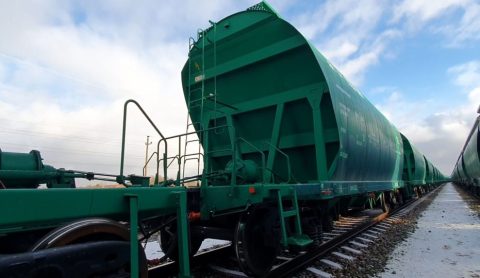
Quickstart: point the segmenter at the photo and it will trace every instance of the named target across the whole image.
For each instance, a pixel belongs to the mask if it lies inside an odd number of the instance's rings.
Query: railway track
[[[352,263],[360,256],[364,256],[368,247],[376,243],[377,240],[381,238],[383,234],[393,227],[393,223],[398,221],[426,199],[425,197],[439,189],[439,187],[434,190],[426,194],[421,198],[412,200],[397,208],[388,213],[377,213],[375,216],[375,211],[370,211],[371,216],[366,215],[345,217],[341,217],[338,222],[336,220],[332,231],[323,233],[324,237],[321,245],[316,248],[306,251],[302,251],[294,255],[293,254],[283,253],[277,257],[277,263],[266,277],[290,277],[297,274],[302,277],[307,276],[314,276],[327,278],[334,277],[335,271],[341,270],[347,265]],[[225,253],[219,255],[212,253],[202,258],[201,265],[204,265],[194,272],[194,276],[225,277],[248,277],[235,266]],[[192,266],[199,265],[199,261],[193,261]],[[218,258],[224,258],[219,261]]]
[[[360,256],[364,256],[367,248],[374,243],[386,232],[393,227],[392,224],[398,221],[426,199],[425,197],[439,189],[439,187],[425,195],[424,197],[410,201],[399,207],[389,213],[383,213],[359,225],[353,229],[334,238],[326,242],[317,248],[306,253],[298,256],[274,268],[267,277],[288,277],[294,274],[302,271],[314,276],[327,278],[334,277],[334,272],[342,269],[347,265],[352,263]]]

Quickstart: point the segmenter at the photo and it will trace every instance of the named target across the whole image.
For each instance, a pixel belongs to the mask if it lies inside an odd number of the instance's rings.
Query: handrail
[[[174,155],[176,156],[166,157],[167,161],[171,159],[172,160],[168,163],[167,167],[168,169],[171,165],[175,160],[175,159],[179,159],[179,156],[178,155]],[[163,159],[159,159],[159,161],[163,161],[165,159],[161,158]]]
[[[182,172],[183,176],[182,176],[184,179],[185,175],[185,168],[186,162],[184,161],[188,160],[201,159],[199,158],[189,158],[187,157],[194,156],[199,156],[203,161],[204,154],[200,152],[201,153],[195,153],[185,154],[181,155],[179,159],[181,159],[183,158],[184,160]],[[200,161],[199,162],[200,164]]]
[[[145,164],[143,168],[143,176],[146,176],[146,168],[148,164],[153,157],[156,153],[157,152],[153,152],[148,159]]]
[[[125,184],[123,177],[125,149],[126,125],[127,113],[128,104],[132,103],[135,104],[156,131],[163,140],[165,138],[150,118],[137,101],[130,99],[125,102],[124,107],[123,119],[122,136],[122,146],[121,153],[120,172],[120,176],[122,179],[122,184]],[[167,142],[165,142],[165,154],[167,150]]]
[[[288,155],[279,149],[279,148],[267,141],[263,141],[267,144],[272,147],[278,152],[284,156],[286,158],[287,164],[288,178],[287,183],[291,181],[291,168],[290,159]],[[273,169],[271,171],[273,174]]]
[[[159,156],[159,154],[160,146],[164,141],[166,145],[168,140],[176,138],[179,138],[179,148],[181,144],[180,142],[180,138],[189,135],[195,134],[199,134],[203,132],[207,132],[211,130],[215,130],[221,128],[230,128],[230,126],[226,125],[222,125],[220,126],[212,127],[210,128],[197,131],[194,131],[181,134],[175,135],[168,137],[162,137],[157,143],[157,177],[160,169],[160,161],[164,161],[169,158],[173,158],[171,157],[167,157],[168,150],[165,148],[164,158],[163,156],[162,160]],[[167,173],[167,169],[170,165],[171,163],[167,166],[165,162],[164,165],[164,179],[166,182]],[[180,161],[182,156],[183,157],[186,155],[179,155],[181,154],[174,156]],[[199,153],[194,153],[197,154]]]

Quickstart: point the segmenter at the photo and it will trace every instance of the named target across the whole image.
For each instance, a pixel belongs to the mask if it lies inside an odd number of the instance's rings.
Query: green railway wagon
[[[308,40],[290,24],[283,20],[267,3],[263,2],[246,10],[229,16],[198,32],[197,37],[191,39],[188,59],[182,70],[183,90],[190,117],[186,128],[193,127],[203,149],[204,166],[200,192],[201,206],[200,213],[202,222],[228,215],[230,222],[238,223],[234,238],[245,238],[253,232],[244,227],[253,222],[250,226],[270,231],[269,223],[261,223],[267,214],[271,220],[277,213],[266,210],[255,220],[239,212],[248,212],[255,216],[255,206],[278,205],[282,238],[281,242],[286,246],[300,243],[292,235],[305,233],[314,241],[325,227],[329,227],[333,218],[350,207],[364,204],[374,196],[379,198],[385,210],[389,204],[397,202],[399,194],[406,189],[402,178],[404,166],[404,148],[401,134]],[[258,234],[250,240],[233,241],[241,267],[248,274],[262,275],[270,268],[274,253],[269,251],[273,248],[263,243],[264,235]],[[292,189],[287,203],[280,194],[267,193],[287,187]],[[287,215],[295,217],[295,228],[289,233]],[[218,221],[223,228],[234,228],[225,221]],[[284,205],[291,205],[291,213],[283,213]],[[249,188],[254,194],[248,194]]]
[[[479,153],[480,147],[479,149],[480,140],[478,140],[479,133],[478,130],[478,122],[477,125],[473,128],[473,132],[469,138],[462,156],[464,163],[464,169],[466,176],[470,177],[472,180],[480,178],[480,160]]]
[[[430,184],[432,181],[433,171],[432,166],[429,160],[424,156],[423,156],[425,163],[426,167],[425,180],[425,184]]]
[[[409,184],[406,187],[405,193],[411,194],[415,192],[418,195],[421,186],[425,185],[426,166],[425,161],[423,156],[410,142],[402,133],[402,138],[404,150],[404,163],[403,180]]]
[[[231,172],[234,164],[245,173],[237,173],[236,183],[322,183],[332,193],[317,196],[323,198],[402,188],[403,151],[401,134],[359,91],[358,92],[328,60],[289,23],[282,19],[264,3],[253,8],[232,15],[217,22],[198,35],[198,39],[192,43],[188,59],[182,71],[183,88],[192,123],[198,132],[205,154],[205,172]],[[217,179],[207,179],[208,185],[221,185],[227,182]]]
[[[480,195],[480,156],[479,123],[479,119],[478,116],[469,134],[463,147],[454,169],[452,176],[456,183],[461,184],[467,187],[475,194]]]
[[[463,155],[461,155],[458,162],[457,166],[458,168],[460,181],[465,182],[467,181],[468,177],[465,172],[464,167],[465,164],[464,163]]]

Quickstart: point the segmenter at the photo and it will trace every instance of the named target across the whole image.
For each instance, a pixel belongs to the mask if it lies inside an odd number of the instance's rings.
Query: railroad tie
[[[387,229],[391,227],[391,224],[385,223],[381,223],[376,226],[378,227],[382,227]]]
[[[362,243],[360,243],[356,241],[350,241],[350,244],[352,244],[358,247],[365,248],[369,246]]]
[[[311,267],[307,268],[307,270],[314,274],[318,277],[325,278],[331,278],[335,277],[331,275],[331,274],[318,269],[316,268]]]
[[[335,225],[354,225],[359,224],[365,221],[361,220],[357,220],[359,221],[352,220],[348,220],[350,221],[346,221],[336,222]]]
[[[341,222],[343,223],[338,223],[333,226],[346,227],[351,227],[359,223],[345,222],[346,223]]]
[[[356,239],[358,239],[364,242],[369,243],[373,242],[373,240],[368,239],[361,237],[356,237]]]
[[[377,227],[373,227],[372,230],[379,231],[377,232],[383,233],[387,231],[387,229],[385,229]]]
[[[378,239],[378,238],[377,234],[371,234],[367,232],[363,233],[362,236],[364,236],[374,239]]]
[[[344,254],[339,252],[332,252],[332,254],[340,258],[351,262],[355,260],[355,258],[349,255]]]
[[[342,246],[341,248],[348,252],[352,253],[353,254],[359,255],[362,254],[362,251],[346,246]]]
[[[384,221],[390,222],[399,221],[400,219],[396,217],[391,217],[385,220]]]
[[[376,232],[373,228],[369,230],[365,233],[375,234],[376,235],[381,234],[381,232],[377,231]]]
[[[320,262],[334,269],[342,270],[343,268],[343,266],[338,263],[332,261],[327,259],[321,259]]]

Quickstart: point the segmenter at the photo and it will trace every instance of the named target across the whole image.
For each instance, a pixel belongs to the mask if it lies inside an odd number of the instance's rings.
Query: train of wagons
[[[168,257],[179,262],[179,276],[190,276],[190,259],[205,238],[230,240],[239,266],[249,276],[263,276],[270,270],[280,249],[301,250],[320,243],[323,231],[331,230],[333,221],[350,210],[378,205],[386,211],[444,181],[442,173],[358,91],[342,75],[302,34],[280,16],[264,1],[214,23],[190,40],[188,59],[181,73],[184,94],[189,113],[186,134],[165,137],[138,103],[132,100],[125,102],[120,173],[112,175],[55,168],[43,163],[40,153],[34,150],[29,153],[0,152],[0,277],[79,277],[118,276],[146,277],[148,273],[146,257],[141,242],[158,234],[161,247]],[[127,111],[129,107],[138,108],[158,132],[159,138],[155,160],[157,173],[154,185],[150,185],[148,177],[123,174]],[[124,188],[74,188],[77,178],[106,180],[124,184]],[[199,163],[197,175],[186,176],[186,163]],[[195,141],[202,147],[190,152]],[[162,180],[173,170],[176,174]],[[46,185],[47,189],[38,189],[38,185]]]
[[[475,195],[480,197],[480,137],[479,126],[480,116],[477,117],[458,158],[453,171],[451,175],[453,182],[460,185],[471,191]],[[477,112],[480,113],[480,106]]]

